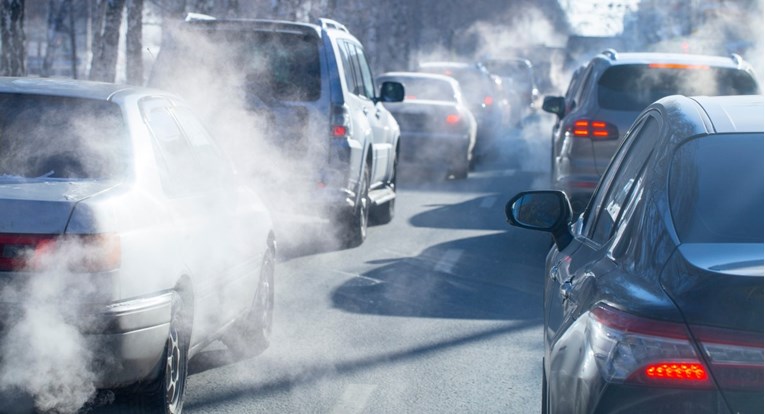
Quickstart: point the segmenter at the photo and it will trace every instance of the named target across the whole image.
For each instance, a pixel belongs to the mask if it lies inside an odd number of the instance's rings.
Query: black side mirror
[[[401,83],[392,81],[386,81],[381,84],[380,90],[380,95],[378,100],[382,102],[401,102],[404,100],[405,94],[404,86]]]
[[[573,215],[569,200],[563,191],[556,190],[548,190],[546,191],[532,191],[519,193],[507,202],[505,209],[505,213],[508,223],[516,227],[551,232],[559,251],[565,248],[573,238],[569,230],[569,225]]]
[[[565,102],[564,97],[558,96],[545,96],[543,100],[542,109],[547,112],[555,114],[562,119],[565,114]]]

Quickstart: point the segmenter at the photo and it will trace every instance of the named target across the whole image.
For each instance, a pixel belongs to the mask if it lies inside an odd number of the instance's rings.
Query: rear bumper
[[[428,133],[402,132],[400,139],[401,151],[400,150],[401,162],[415,164],[425,163],[430,164],[438,163],[442,164],[445,163],[450,164],[456,161],[461,161],[467,159],[470,142],[469,134]]]
[[[84,345],[78,356],[89,363],[95,378],[95,386],[99,388],[115,388],[154,378],[164,351],[171,318],[172,293],[167,292],[153,296],[111,303],[106,305],[50,305],[42,310],[36,306],[34,314],[27,312],[17,303],[0,303],[0,316],[2,323],[2,337],[23,345],[27,340],[30,348],[34,348],[31,342],[38,339],[23,335],[29,326],[50,333],[50,340],[65,343],[80,343]],[[76,329],[60,329],[61,326],[69,326]],[[62,338],[55,337],[62,332]]]

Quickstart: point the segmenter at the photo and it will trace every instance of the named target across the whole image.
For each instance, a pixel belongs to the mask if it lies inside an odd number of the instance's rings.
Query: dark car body
[[[493,75],[480,63],[452,62],[421,62],[416,71],[444,75],[454,77],[459,83],[465,99],[476,119],[478,129],[477,134],[476,152],[480,156],[488,154],[498,138],[505,132],[509,126],[511,109],[505,95],[501,79]]]
[[[690,95],[734,95],[759,93],[759,87],[751,66],[737,57],[652,53],[618,53],[610,49],[594,57],[582,68],[576,71],[565,97],[545,97],[543,109],[559,116],[552,133],[551,175],[553,185],[568,194],[575,212],[581,212],[588,201],[598,181],[629,127],[643,108],[661,97],[675,94]]]
[[[401,139],[400,163],[414,164],[415,167],[429,169],[435,168],[444,169],[456,178],[466,178],[473,155],[477,128],[475,118],[465,102],[459,84],[454,78],[442,75],[413,72],[389,72],[377,77],[377,84],[393,81],[403,84],[406,94],[404,101],[384,104],[396,119],[400,129]]]
[[[15,372],[19,392],[34,392],[26,387],[25,376],[35,376],[34,382],[58,391],[74,385],[70,377],[57,374],[61,361],[67,361],[66,371],[86,370],[92,388],[122,388],[139,392],[140,400],[165,412],[181,412],[188,359],[219,338],[235,349],[241,338],[252,351],[268,345],[273,301],[273,265],[276,245],[269,211],[251,187],[238,180],[229,161],[185,102],[176,96],[159,90],[96,82],[25,78],[0,79],[0,314],[3,372]],[[46,335],[42,345],[27,333],[30,326]],[[34,358],[35,364],[18,366],[23,358]],[[14,355],[7,350],[19,348],[22,355]]]
[[[510,223],[521,227],[553,232],[555,244],[547,256],[544,301],[543,413],[635,413],[642,412],[755,413],[763,412],[763,100],[762,96],[686,97],[677,95],[661,99],[643,111],[620,146],[585,212],[572,224],[569,199],[558,190],[521,193],[509,201],[506,210]]]
[[[399,130],[396,122],[381,102],[397,100],[392,96],[379,96],[363,45],[340,23],[327,19],[319,19],[316,24],[262,19],[233,19],[192,16],[168,31],[149,80],[150,86],[169,90],[183,96],[193,104],[214,129],[225,131],[226,141],[220,144],[231,153],[240,170],[248,173],[270,195],[268,200],[275,211],[320,216],[335,221],[342,242],[350,247],[360,244],[365,239],[368,217],[384,224],[392,219],[395,205]],[[262,161],[263,154],[274,165]]]

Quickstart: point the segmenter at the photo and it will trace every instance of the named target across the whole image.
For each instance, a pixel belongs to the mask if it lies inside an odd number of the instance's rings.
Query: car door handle
[[[550,278],[557,282],[560,279],[559,266],[560,265],[556,264],[552,266],[550,270]]]
[[[362,111],[365,115],[367,115],[369,111],[368,107],[364,107],[363,106]]]

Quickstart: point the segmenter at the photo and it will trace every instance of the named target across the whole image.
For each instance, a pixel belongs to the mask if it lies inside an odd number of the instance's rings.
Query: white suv
[[[343,25],[328,19],[320,19],[317,24],[253,19],[220,19],[189,17],[172,31],[163,44],[150,80],[152,86],[173,90],[200,106],[201,112],[219,113],[220,104],[230,104],[236,94],[243,95],[238,104],[268,124],[268,140],[274,145],[268,149],[276,157],[285,157],[290,164],[289,181],[277,184],[280,191],[290,189],[285,208],[298,206],[300,211],[309,210],[336,221],[342,243],[349,248],[362,243],[366,236],[368,218],[382,224],[390,221],[394,213],[396,190],[396,172],[399,153],[399,126],[381,102],[403,101],[403,85],[393,82],[381,85],[379,94],[362,45]],[[223,99],[212,98],[208,92],[211,88],[230,91]],[[239,154],[246,164],[253,154]],[[297,199],[309,200],[305,203],[292,202]],[[202,82],[205,88],[196,88]]]

